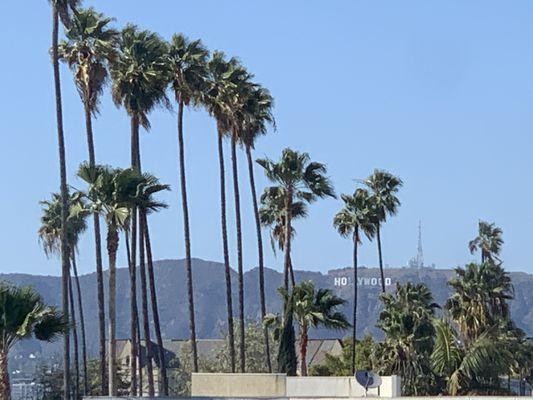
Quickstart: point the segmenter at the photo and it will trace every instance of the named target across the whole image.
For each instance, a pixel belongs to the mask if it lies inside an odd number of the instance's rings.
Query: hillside
[[[193,259],[198,337],[203,338],[211,338],[219,336],[226,319],[224,274],[222,263]],[[163,336],[167,338],[188,338],[188,323],[185,268],[183,260],[161,260],[154,265],[156,275]],[[379,293],[378,269],[362,267],[360,271],[360,285],[358,333],[370,332],[377,333],[375,322],[379,312],[377,297]],[[396,282],[422,281],[430,287],[438,303],[442,304],[448,295],[447,281],[453,274],[453,270],[430,269],[418,270],[402,268],[398,269],[386,269],[386,277],[390,279],[390,290]],[[533,335],[533,275],[522,273],[511,273],[515,291],[515,299],[511,305],[513,320],[530,335]],[[351,281],[352,269],[347,268],[331,270],[324,274],[316,272],[296,271],[296,280],[310,279],[314,281],[318,287],[330,287],[349,302],[346,307],[350,307],[353,301]],[[56,277],[19,274],[0,274],[0,279],[19,285],[32,285],[41,293],[49,304],[60,305],[60,279]],[[96,354],[97,338],[96,290],[95,273],[80,277],[84,297],[87,331],[94,334],[88,334],[89,349],[92,354]],[[129,294],[127,269],[119,269],[117,273],[117,297],[118,337],[127,337],[129,328]],[[253,269],[245,273],[246,315],[256,320],[260,313],[258,293],[258,269]],[[278,272],[267,268],[265,275],[268,311],[277,311],[280,305],[276,290],[282,283],[282,275]],[[36,351],[41,347],[38,343],[27,342],[20,350]],[[311,333],[316,337],[338,336],[343,333],[321,331]],[[45,345],[42,351],[46,354],[57,351],[57,345]],[[236,288],[236,274],[233,270],[232,277]],[[234,290],[234,306],[237,306],[236,290]],[[350,308],[344,310],[349,314]]]

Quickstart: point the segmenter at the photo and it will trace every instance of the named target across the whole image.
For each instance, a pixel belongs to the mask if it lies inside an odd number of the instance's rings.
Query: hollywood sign
[[[371,277],[359,277],[357,280],[358,286],[381,286],[381,278]],[[352,277],[334,277],[334,286],[346,286],[352,284]],[[392,285],[392,279],[389,277],[385,277],[385,286],[389,286]]]

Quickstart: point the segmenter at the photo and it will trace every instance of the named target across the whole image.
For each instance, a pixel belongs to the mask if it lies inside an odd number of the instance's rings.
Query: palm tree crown
[[[376,215],[380,222],[385,222],[388,215],[395,215],[401,203],[396,195],[403,184],[401,179],[383,170],[376,170],[363,182],[372,190],[374,204]]]
[[[78,10],[72,19],[71,24],[65,32],[67,40],[60,43],[59,52],[61,59],[65,61],[74,72],[74,80],[81,97],[92,113],[97,113],[98,102],[108,77],[107,63],[113,61],[116,55],[116,47],[118,40],[118,32],[108,26],[113,20],[91,8]]]
[[[145,30],[140,30],[134,25],[129,24],[122,30],[119,45],[119,54],[111,65],[111,75],[113,80],[112,95],[116,105],[122,105],[130,116],[136,115],[139,119],[139,123],[147,130],[150,126],[147,114],[158,105],[168,105],[168,100],[165,93],[168,83],[168,73],[166,59],[168,52],[167,44],[155,33]]]
[[[358,187],[352,196],[344,194],[340,196],[344,203],[344,207],[335,216],[333,224],[341,236],[346,237],[351,235],[355,235],[354,240],[359,244],[361,240],[359,231],[363,232],[370,241],[374,236],[376,231],[375,220],[375,209],[370,195],[367,190]]]
[[[499,256],[503,243],[502,235],[503,231],[493,223],[489,223],[485,221],[479,221],[478,228],[478,236],[468,243],[469,250],[472,254],[480,249],[481,253],[481,261],[483,262],[488,261],[493,262],[495,259],[499,261],[498,255]]]

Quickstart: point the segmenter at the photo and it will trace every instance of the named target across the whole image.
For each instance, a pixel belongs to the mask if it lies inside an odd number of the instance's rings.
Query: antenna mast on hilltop
[[[418,233],[418,248],[416,260],[417,266],[419,268],[423,268],[424,266],[423,252],[422,243],[422,233],[421,220],[419,220]]]

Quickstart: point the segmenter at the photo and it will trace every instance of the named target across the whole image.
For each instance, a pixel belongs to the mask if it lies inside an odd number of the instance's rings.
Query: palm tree
[[[34,337],[38,340],[50,342],[54,340],[61,334],[68,334],[68,318],[53,307],[45,305],[40,295],[33,289],[29,287],[13,287],[3,283],[0,287],[0,399],[11,399],[8,365],[8,359],[9,351],[20,341]]]
[[[478,226],[478,236],[469,242],[468,248],[472,254],[480,249],[481,253],[481,263],[490,262],[494,262],[494,260],[500,261],[499,256],[503,243],[502,234],[502,230],[493,223],[489,223],[485,221],[480,220]]]
[[[393,374],[400,375],[402,379],[402,393],[418,396],[428,391],[431,385],[430,378],[430,366],[429,357],[432,349],[434,333],[432,322],[436,310],[440,307],[433,302],[433,296],[425,284],[414,284],[409,282],[405,284],[397,284],[395,293],[385,293],[380,296],[383,307],[378,320],[377,327],[381,329],[385,335],[385,340],[377,346],[375,357],[378,361],[378,372],[382,374]]]
[[[325,174],[327,170],[325,165],[320,163],[310,161],[308,153],[299,153],[288,148],[282,151],[281,159],[277,163],[267,158],[263,159],[258,159],[257,163],[263,167],[266,175],[269,180],[279,185],[266,188],[265,193],[270,192],[269,196],[276,197],[280,197],[283,199],[285,218],[285,232],[284,245],[285,249],[284,266],[284,288],[288,291],[289,283],[289,276],[291,261],[291,237],[292,233],[291,214],[292,205],[294,201],[302,201],[303,204],[312,202],[319,198],[323,198],[328,196],[335,197],[335,193],[330,181]]]
[[[114,169],[104,166],[97,165],[93,167],[85,163],[79,167],[78,176],[89,185],[87,196],[90,202],[88,209],[80,209],[80,212],[97,212],[103,216],[107,226],[107,245],[109,264],[109,289],[108,302],[109,324],[109,353],[108,357],[109,381],[109,393],[112,397],[117,395],[116,321],[116,261],[119,242],[119,231],[127,228],[130,212],[141,176],[132,169]]]
[[[108,26],[114,20],[107,17],[91,8],[88,9],[79,9],[73,16],[71,23],[65,33],[67,40],[60,43],[59,52],[61,59],[68,63],[74,75],[74,80],[84,108],[85,122],[89,161],[89,165],[94,167],[96,162],[93,136],[92,117],[98,113],[98,106],[100,98],[108,78],[108,62],[114,58],[116,53],[115,48],[118,37],[118,32]],[[97,295],[99,334],[100,379],[105,383],[105,320],[104,291],[101,246],[100,221],[98,215],[94,214],[93,218],[96,262]]]
[[[514,298],[514,292],[510,277],[501,266],[490,263],[485,263],[480,265],[471,263],[464,268],[457,267],[455,271],[457,276],[449,281],[449,285],[454,291],[446,303],[445,308],[449,311],[451,319],[456,323],[463,340],[468,343],[476,338],[489,327],[501,320],[509,318],[509,306],[508,301]]]
[[[285,202],[284,198],[279,191],[273,190],[265,190],[260,200],[261,204],[259,211],[261,224],[266,227],[270,227],[270,239],[272,250],[276,255],[276,248],[283,252],[285,251],[285,237],[286,223]],[[290,221],[307,217],[308,213],[306,204],[302,201],[293,201],[290,211]],[[295,284],[294,272],[292,266],[292,262],[289,256],[290,281],[293,287]],[[291,241],[295,237],[296,233],[295,227],[291,226]]]
[[[368,186],[372,193],[372,201],[375,208],[376,222],[376,232],[378,251],[380,272],[381,280],[382,292],[385,293],[385,280],[383,266],[381,235],[381,225],[386,221],[387,216],[396,214],[398,208],[401,204],[396,195],[403,184],[401,179],[383,170],[374,170],[373,174],[368,177],[364,182]]]
[[[236,77],[240,76],[242,72],[236,59],[232,58],[228,61],[222,52],[215,51],[207,64],[208,74],[207,88],[205,92],[204,102],[207,109],[216,122],[217,130],[220,183],[221,217],[221,227],[226,285],[228,336],[231,365],[231,371],[235,373],[235,344],[234,335],[231,279],[227,231],[226,204],[225,172],[223,142],[224,136],[230,131],[231,127],[228,98],[228,93],[231,89],[234,81]]]
[[[76,262],[76,253],[80,235],[85,231],[87,227],[84,214],[74,215],[69,213],[67,221],[67,237],[69,246],[70,262],[72,269],[77,290],[77,300],[80,317],[80,324],[82,344],[82,354],[84,385],[84,394],[88,393],[87,378],[87,356],[85,323],[81,290]],[[46,255],[60,254],[61,218],[61,198],[59,194],[54,193],[51,200],[41,202],[43,214],[41,218],[41,226],[38,231],[39,238],[41,242]],[[70,313],[72,317],[73,348],[75,361],[74,362],[76,374],[76,384],[74,388],[75,394],[79,388],[79,381],[78,340],[77,336],[72,279],[69,278]],[[79,192],[76,192],[69,196],[69,211],[74,205],[79,204],[83,205],[83,201]]]
[[[252,155],[252,150],[258,137],[267,133],[267,125],[272,125],[275,129],[275,121],[272,113],[273,103],[273,99],[268,90],[257,85],[248,97],[244,109],[245,116],[244,121],[244,126],[240,135],[240,139],[244,146],[246,151],[249,179],[256,230],[259,273],[259,283],[260,295],[261,315],[262,321],[267,313],[265,295],[264,266],[263,245],[261,227],[261,218],[258,203],[254,173],[254,167]],[[272,372],[272,365],[270,357],[270,347],[268,329],[264,326],[264,342],[267,366],[268,372]]]
[[[59,18],[61,17],[63,24],[68,28],[70,20],[70,9],[75,9],[79,0],[49,0],[52,10],[52,56],[56,112],[56,117],[60,173],[61,213],[61,220],[62,226],[66,226],[68,210],[68,192],[66,170],[66,156],[63,125],[63,119],[58,47],[59,37]],[[66,236],[62,234],[61,242],[62,300],[62,309],[64,314],[68,314],[68,287],[69,265],[68,261],[69,257]],[[64,333],[63,348],[63,365],[70,365],[69,347],[70,346],[68,333]],[[69,398],[70,388],[70,374],[67,368],[65,370],[63,380],[63,394],[65,399]]]
[[[131,166],[137,172],[141,173],[141,159],[139,143],[139,130],[140,126],[149,131],[150,125],[148,114],[159,105],[167,105],[168,101],[165,92],[168,85],[167,56],[168,51],[166,43],[155,33],[144,30],[140,30],[134,25],[129,24],[122,30],[116,59],[111,63],[112,91],[113,100],[117,106],[123,106],[130,118],[131,134]],[[132,290],[136,287],[135,274],[137,247],[137,231],[138,219],[137,210],[133,209],[131,227],[131,270],[130,278]],[[136,308],[131,302],[132,311],[131,329],[133,338],[136,324]],[[149,391],[153,392],[153,377],[149,372]],[[140,244],[139,249],[141,256],[144,251],[144,245]],[[139,243],[143,243],[142,234],[139,234]],[[146,292],[141,289],[141,296],[147,296]],[[146,287],[146,282],[141,282],[141,287]]]
[[[178,137],[179,153],[180,185],[182,197],[182,204],[185,250],[185,262],[187,273],[187,280],[190,334],[192,350],[193,372],[198,372],[198,355],[196,337],[194,302],[191,249],[189,215],[187,192],[185,164],[185,146],[183,134],[183,114],[185,106],[196,106],[202,104],[203,96],[207,75],[207,60],[209,53],[199,40],[190,41],[183,35],[179,34],[172,37],[169,47],[169,68],[172,74],[172,86],[178,106]]]
[[[322,326],[328,329],[342,330],[350,326],[344,314],[337,309],[346,303],[345,300],[337,296],[329,289],[315,289],[315,284],[311,281],[302,281],[293,288],[292,293],[287,293],[284,288],[280,289],[281,296],[292,302],[292,311],[294,319],[297,323],[299,328],[300,376],[307,376],[307,363],[306,359],[308,340],[308,332],[310,328],[316,328]]]
[[[152,314],[158,347],[158,356],[163,395],[168,396],[168,384],[164,349],[160,326],[155,279],[153,265],[152,250],[147,217],[149,213],[155,212],[167,207],[167,204],[154,200],[153,195],[161,191],[170,189],[170,185],[160,184],[158,179],[153,175],[145,173],[137,187],[137,193],[135,198],[135,202],[138,209],[140,217],[141,237],[145,247],[148,269],[148,278],[150,290],[150,297],[152,308]],[[146,340],[147,353],[151,354],[151,346],[149,343],[149,333],[147,308],[145,308],[146,297],[143,296],[143,317]],[[141,276],[145,275],[144,259],[141,259]],[[141,248],[141,257],[144,258],[144,252]],[[148,365],[148,370],[151,370],[150,361]],[[146,282],[145,276],[141,282]],[[146,293],[146,287],[142,290]],[[149,361],[151,357],[147,357]],[[148,377],[150,380],[150,373]]]
[[[352,376],[355,372],[356,340],[356,325],[358,286],[358,246],[361,242],[361,233],[364,233],[369,240],[372,240],[375,235],[375,218],[373,205],[368,191],[364,189],[358,188],[352,196],[346,195],[340,195],[345,205],[335,216],[333,222],[334,226],[342,237],[347,237],[351,236],[353,243],[353,283],[354,297],[352,323]]]

